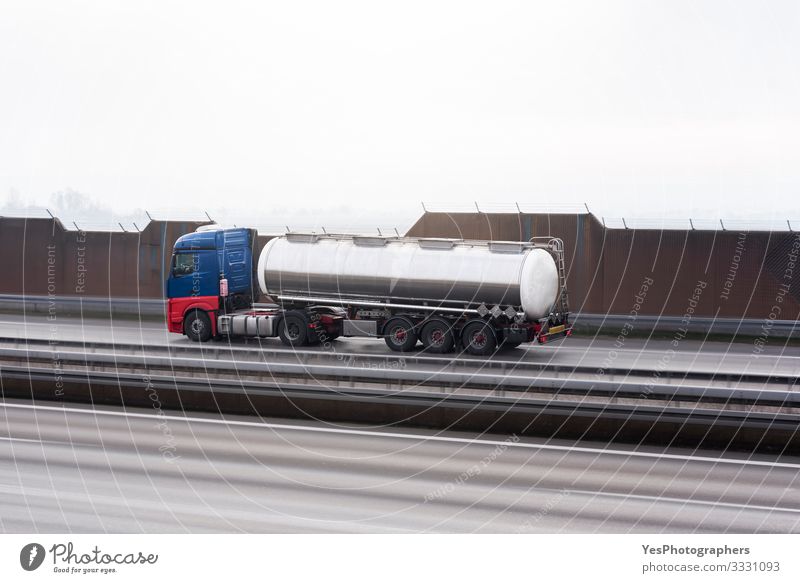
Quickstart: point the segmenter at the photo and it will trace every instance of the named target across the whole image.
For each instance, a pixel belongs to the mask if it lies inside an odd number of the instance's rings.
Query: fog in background
[[[518,203],[543,208],[587,202],[595,214],[607,216],[800,219],[800,2],[673,1],[635,2],[362,2],[245,3],[171,2],[2,2],[0,15],[0,215],[31,207],[48,207],[95,222],[140,217],[145,209],[160,217],[212,216],[241,224],[407,227],[421,211],[420,201],[455,210]]]

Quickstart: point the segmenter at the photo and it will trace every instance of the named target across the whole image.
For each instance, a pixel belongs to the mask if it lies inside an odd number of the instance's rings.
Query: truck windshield
[[[172,275],[177,277],[189,275],[197,271],[198,265],[198,258],[196,254],[190,253],[179,253],[174,256],[173,262]]]

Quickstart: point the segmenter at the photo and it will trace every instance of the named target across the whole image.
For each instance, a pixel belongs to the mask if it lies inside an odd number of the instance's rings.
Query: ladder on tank
[[[569,308],[569,303],[563,239],[552,237],[533,237],[529,240],[535,244],[546,247],[554,257],[557,269],[559,284],[559,294],[557,299],[553,306],[550,321],[550,325],[568,324]]]
[[[556,263],[558,272],[560,292],[557,304],[564,323],[566,323],[566,319],[569,313],[568,295],[564,253],[564,245],[562,239],[558,238],[554,238],[550,240],[549,244],[553,250],[556,257]]]

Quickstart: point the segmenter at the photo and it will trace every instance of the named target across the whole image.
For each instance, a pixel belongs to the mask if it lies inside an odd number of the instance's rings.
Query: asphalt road
[[[723,373],[761,373],[800,376],[800,349],[796,346],[787,346],[784,340],[772,339],[758,352],[751,343],[729,343],[682,339],[675,347],[669,338],[652,339],[632,337],[624,338],[622,342],[615,338],[603,337],[591,338],[573,337],[551,345],[524,345],[492,357],[514,362],[531,362],[556,365],[577,365],[601,368],[622,368],[636,370],[666,370]],[[132,343],[147,346],[194,345],[185,336],[168,333],[164,325],[151,321],[139,322],[125,319],[105,320],[93,319],[59,318],[52,320],[41,314],[23,316],[0,314],[0,337],[49,339],[54,342],[67,341]],[[333,348],[337,353],[403,356],[391,352],[382,341],[373,339],[342,339],[333,342]],[[227,341],[234,350],[251,351],[258,350],[258,341],[237,340]],[[277,338],[260,340],[263,346],[275,349],[284,348]],[[214,342],[197,347],[198,353],[206,346],[218,347],[219,343]],[[458,359],[481,360],[476,357],[461,354]],[[305,349],[323,351],[323,347],[318,346]]]
[[[458,433],[391,430],[196,414],[159,416],[156,409],[93,409],[81,406],[33,405],[28,401],[0,401],[0,529],[4,532],[255,532],[682,532],[800,532],[800,459],[680,450],[626,448],[499,436],[475,436]]]

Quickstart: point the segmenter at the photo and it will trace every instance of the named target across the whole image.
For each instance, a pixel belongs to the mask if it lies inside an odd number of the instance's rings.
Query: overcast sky
[[[175,213],[230,207],[242,216],[267,214],[279,224],[302,215],[385,224],[417,214],[420,201],[447,203],[584,203],[605,216],[785,217],[800,220],[800,1],[529,2],[250,2],[138,2],[3,2],[0,6],[0,199],[5,205],[50,204],[54,193],[72,189],[121,214],[140,207]]]

